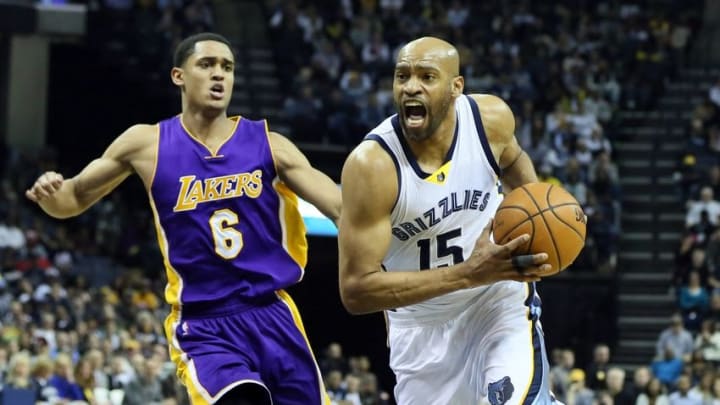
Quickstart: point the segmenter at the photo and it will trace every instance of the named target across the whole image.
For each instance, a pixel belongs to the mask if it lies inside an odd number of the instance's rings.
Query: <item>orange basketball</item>
[[[581,207],[575,198],[563,188],[546,183],[530,183],[515,189],[505,196],[496,213],[493,234],[496,243],[504,244],[523,234],[530,234],[530,240],[516,251],[516,254],[524,254],[547,253],[549,257],[546,263],[551,264],[553,273],[559,272],[567,268],[577,257],[584,246],[586,233],[586,217]]]

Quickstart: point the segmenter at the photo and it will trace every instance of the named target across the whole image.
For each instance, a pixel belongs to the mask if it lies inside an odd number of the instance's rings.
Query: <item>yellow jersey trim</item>
[[[445,183],[449,177],[451,168],[451,160],[445,163],[439,168],[424,180],[426,181],[435,184],[441,185]]]

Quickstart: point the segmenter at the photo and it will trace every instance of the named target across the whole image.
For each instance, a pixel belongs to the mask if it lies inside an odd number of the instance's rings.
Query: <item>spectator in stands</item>
[[[345,398],[346,391],[342,384],[343,384],[343,376],[341,372],[337,370],[332,370],[325,375],[325,386],[329,396],[331,400],[340,400]]]
[[[610,367],[607,372],[606,384],[608,393],[612,396],[614,405],[635,405],[635,397],[631,389],[625,385],[625,371],[618,367]]]
[[[609,368],[610,352],[609,345],[602,343],[596,345],[593,352],[593,359],[586,369],[587,384],[590,389],[597,390],[602,390],[607,388],[606,382],[607,376],[607,372]]]
[[[575,359],[574,352],[569,349],[562,349],[559,355],[556,363],[551,369],[549,378],[552,391],[558,400],[565,403],[565,397],[571,382],[570,379],[570,373],[574,367]]]
[[[343,355],[342,346],[336,342],[331,342],[325,350],[323,358],[320,359],[320,368],[323,375],[327,375],[331,371],[335,370],[339,371],[343,374],[347,373],[349,369],[347,361]]]
[[[16,389],[21,389],[36,392],[37,389],[31,376],[31,357],[29,352],[25,351],[21,351],[14,354],[10,359],[8,366],[7,376],[5,377],[4,386]]]
[[[49,383],[53,372],[53,364],[51,359],[46,356],[38,356],[35,359],[31,374],[36,391],[36,397],[38,401],[44,401],[52,404],[58,401],[58,391]]]
[[[569,372],[569,379],[570,383],[567,390],[565,403],[579,405],[592,405],[595,393],[585,385],[585,372],[581,369],[574,368]]]
[[[636,398],[642,393],[646,391],[648,385],[653,376],[652,372],[648,366],[642,366],[637,368],[636,368],[633,374],[633,384],[628,388],[633,398],[633,404]]]
[[[699,382],[690,389],[690,393],[694,396],[699,396],[703,405],[706,404],[711,404],[713,399],[713,394],[712,392],[715,374],[715,370],[711,369],[707,369],[700,377]]]
[[[702,352],[703,359],[717,365],[720,361],[720,329],[718,329],[718,324],[712,319],[707,319],[703,321],[700,331],[695,339],[694,349]]]
[[[131,382],[125,390],[125,396],[124,405],[143,405],[160,402],[164,399],[161,385],[159,377],[159,364],[156,359],[152,358],[141,359],[140,364],[137,370],[138,374],[137,378]]]
[[[686,227],[690,227],[696,224],[700,223],[703,211],[707,212],[707,216],[710,223],[716,226],[718,225],[718,219],[720,216],[720,202],[714,199],[713,188],[706,186],[700,190],[700,200],[696,201],[690,201],[688,204],[688,209],[686,219]]]
[[[697,240],[694,236],[690,235],[682,242],[687,246],[681,246],[676,262],[676,268],[673,277],[673,285],[679,289],[688,284],[690,273],[694,272],[698,273],[702,285],[704,280],[708,280],[708,283],[715,283],[719,280],[711,281],[710,277],[714,277],[708,269],[705,250],[700,247],[695,247],[690,250],[690,248],[696,245]],[[689,255],[685,252],[689,250]]]
[[[680,357],[676,355],[675,351],[670,346],[666,346],[662,357],[656,360],[651,363],[651,369],[656,378],[665,385],[669,387],[674,387],[676,381],[683,371],[683,362]]]
[[[709,294],[702,284],[699,272],[695,271],[690,271],[688,279],[688,284],[682,287],[679,292],[678,303],[679,308],[683,316],[685,327],[692,332],[697,332],[710,309],[710,303]]]
[[[71,357],[64,353],[60,353],[55,359],[54,374],[50,379],[49,384],[57,390],[58,396],[62,399],[73,401],[74,400],[85,400],[83,390],[79,385],[75,383],[73,372],[73,365]]]
[[[662,382],[657,378],[652,378],[649,382],[645,391],[639,394],[636,401],[636,405],[670,405],[669,399],[665,393],[665,388]]]
[[[669,351],[675,358],[689,360],[694,347],[692,335],[683,325],[683,319],[681,314],[676,313],[672,315],[669,327],[662,331],[656,343],[656,358],[661,359],[666,359]],[[662,382],[666,383],[670,382],[673,383],[676,381],[672,380]]]
[[[691,391],[692,383],[690,376],[686,375],[681,375],[676,382],[677,389],[669,395],[669,400],[671,405],[681,404],[694,405],[703,405],[702,396],[696,392]]]

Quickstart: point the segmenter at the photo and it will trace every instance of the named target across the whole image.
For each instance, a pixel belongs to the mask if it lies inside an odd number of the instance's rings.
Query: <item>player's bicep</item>
[[[348,158],[343,170],[342,179],[343,214],[340,221],[339,244],[341,287],[344,282],[352,282],[369,273],[380,271],[382,262],[389,248],[391,240],[391,220],[390,216],[397,192],[396,179],[388,174],[387,167],[383,167],[384,162],[372,157],[372,153],[355,153]],[[389,172],[394,173],[392,166]]]

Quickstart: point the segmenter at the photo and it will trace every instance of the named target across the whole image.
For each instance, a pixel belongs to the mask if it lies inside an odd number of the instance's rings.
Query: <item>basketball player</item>
[[[343,211],[339,229],[341,295],[346,309],[355,314],[385,311],[389,325],[390,365],[396,376],[395,395],[399,404],[458,405],[546,404],[552,402],[547,380],[548,364],[538,319],[541,308],[533,283],[551,272],[546,253],[512,258],[513,252],[530,238],[526,234],[500,246],[491,242],[492,218],[499,204],[498,179],[509,189],[537,180],[531,161],[514,138],[514,119],[511,110],[501,99],[488,95],[463,95],[464,80],[459,74],[459,57],[455,47],[437,38],[427,37],[410,42],[398,54],[394,77],[394,99],[398,113],[383,121],[352,151],[344,166],[342,177]]]
[[[66,180],[59,173],[45,172],[25,194],[51,216],[63,219],[80,214],[134,173],[139,175],[147,189],[168,276],[165,298],[173,308],[165,323],[171,357],[194,405],[205,404],[330,404],[297,309],[284,289],[302,280],[307,250],[303,223],[297,209],[297,193],[334,221],[339,218],[341,197],[336,183],[310,165],[302,153],[286,138],[268,130],[266,122],[226,116],[234,84],[234,55],[226,38],[206,32],[187,38],[178,45],[171,74],[172,82],[182,90],[182,114],[152,125],[134,125],[121,134],[98,159],[94,160],[76,176]]]

